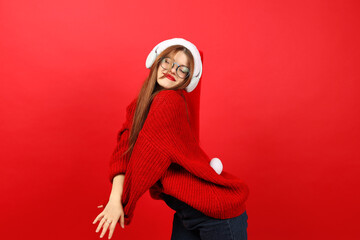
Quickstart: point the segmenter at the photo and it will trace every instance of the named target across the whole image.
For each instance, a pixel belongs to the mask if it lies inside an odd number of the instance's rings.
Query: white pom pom
[[[210,162],[210,166],[214,169],[216,173],[220,175],[223,169],[223,166],[221,160],[218,158],[213,158]]]

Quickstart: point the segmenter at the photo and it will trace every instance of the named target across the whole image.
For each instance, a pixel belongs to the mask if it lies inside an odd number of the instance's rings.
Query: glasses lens
[[[188,68],[184,66],[180,66],[177,70],[177,73],[180,78],[186,78],[188,75],[190,71],[189,68]]]
[[[161,67],[165,69],[169,69],[171,65],[171,62],[169,58],[163,58],[161,61]]]

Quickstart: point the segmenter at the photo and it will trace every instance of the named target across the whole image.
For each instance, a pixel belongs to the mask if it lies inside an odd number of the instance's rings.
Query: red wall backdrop
[[[100,234],[95,232],[96,226],[91,223],[100,211],[97,207],[104,199],[108,199],[111,187],[107,175],[109,158],[116,144],[116,134],[125,118],[125,108],[138,92],[148,72],[144,65],[147,54],[160,41],[175,37],[182,37],[194,43],[204,54],[204,70],[201,83],[199,126],[201,146],[211,156],[221,158],[225,170],[237,175],[249,184],[250,194],[247,206],[249,239],[359,239],[358,222],[360,211],[359,204],[359,128],[360,50],[359,1],[325,0],[288,1],[284,0],[226,1],[163,1],[67,0],[40,1],[0,0],[0,123],[1,139],[0,197],[1,214],[1,239],[98,239]],[[173,211],[160,201],[152,200],[147,191],[138,203],[132,224],[122,229],[117,225],[113,239],[170,239]]]

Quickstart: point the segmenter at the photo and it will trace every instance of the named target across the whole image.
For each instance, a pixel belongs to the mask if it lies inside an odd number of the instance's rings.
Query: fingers
[[[95,219],[93,222],[94,225],[102,216],[103,218],[104,213],[105,212],[101,212]],[[103,204],[98,206],[97,207],[97,208],[101,208],[105,205]]]
[[[123,213],[120,217],[120,223],[122,228],[124,229],[125,225],[124,227],[124,215]]]
[[[119,219],[118,217],[112,216],[106,208],[95,218],[95,220],[93,222],[94,225],[98,220],[99,222],[99,223],[96,229],[96,232],[99,232],[103,227],[101,234],[100,233],[100,238],[101,238],[105,235],[107,230],[109,229],[108,239],[110,239],[114,233],[116,225]],[[120,224],[123,229],[125,228],[125,219],[124,214],[122,209],[121,208],[120,215]],[[98,208],[105,206],[103,205],[99,205]]]
[[[103,218],[104,213],[105,212],[101,212],[95,219],[93,222],[94,225],[102,216]]]
[[[103,225],[105,221],[105,220],[103,217],[99,223],[98,228],[97,226],[96,232],[99,232],[100,229]]]
[[[101,239],[105,234],[109,226],[111,221],[110,220],[106,220],[104,223],[102,232],[100,236]]]
[[[109,228],[109,233],[108,238],[110,239],[112,237],[114,230],[116,226],[116,222],[114,221],[112,221]]]

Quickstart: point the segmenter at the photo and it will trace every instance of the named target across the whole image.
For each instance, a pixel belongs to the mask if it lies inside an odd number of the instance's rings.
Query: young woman
[[[109,200],[104,210],[95,218],[94,223],[100,220],[96,233],[103,227],[101,238],[109,228],[110,239],[118,221],[123,228],[131,222],[138,199],[148,190],[153,199],[162,200],[175,211],[173,221],[173,226],[171,239],[201,239],[205,240],[216,239],[226,240],[231,239],[247,239],[247,216],[245,203],[249,194],[249,189],[246,183],[230,173],[222,170],[222,162],[217,158],[210,158],[201,148],[195,136],[188,113],[185,92],[191,92],[197,85],[202,73],[202,62],[198,49],[190,42],[181,38],[173,38],[162,42],[155,46],[147,58],[146,65],[151,70],[138,95],[127,107],[126,120],[117,136],[117,144],[111,159],[109,179],[112,184],[112,189]]]

